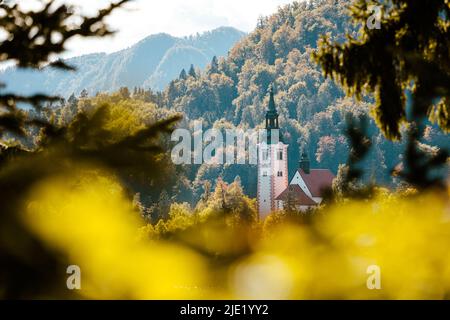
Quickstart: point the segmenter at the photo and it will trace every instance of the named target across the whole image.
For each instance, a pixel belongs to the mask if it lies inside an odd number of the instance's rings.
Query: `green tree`
[[[375,101],[374,115],[378,125],[388,138],[397,139],[401,137],[401,123],[410,122],[404,166],[409,167],[400,175],[419,189],[435,186],[442,187],[444,176],[430,178],[436,168],[445,165],[448,154],[446,150],[441,150],[436,154],[429,156],[418,147],[419,141],[423,136],[427,118],[436,122],[447,133],[450,129],[450,28],[450,8],[446,0],[429,1],[397,0],[386,2],[369,2],[361,0],[354,0],[350,8],[352,20],[361,26],[357,38],[349,35],[346,43],[331,43],[326,37],[322,37],[314,56],[326,75],[339,81],[349,95],[354,95],[361,100],[363,93],[373,94]],[[376,17],[371,4],[377,4],[380,15]],[[379,25],[372,25],[373,19],[378,19]]]
[[[400,138],[400,124],[405,121],[420,122],[427,116],[437,121],[441,128],[448,131],[450,128],[450,30],[448,26],[450,22],[450,8],[446,0],[427,1],[405,0],[381,1],[354,0],[350,7],[351,17],[360,27],[357,37],[347,33],[348,40],[344,43],[333,43],[325,36],[321,38],[315,58],[322,68],[326,76],[332,77],[341,83],[348,94],[355,94],[359,99],[365,91],[375,96],[375,116],[378,124],[388,138]],[[378,5],[381,13],[380,28],[371,28],[368,22],[375,18],[371,5]],[[410,105],[410,112],[406,109]]]
[[[181,80],[185,80],[187,79],[187,75],[185,69],[182,69],[181,74],[180,72],[179,79]]]
[[[71,108],[76,109],[78,103],[78,99],[75,96],[73,92],[68,99],[68,101],[67,101]]]
[[[174,103],[174,102],[176,98],[177,92],[175,81],[171,81],[168,86],[165,93],[166,99],[170,106],[171,105]]]
[[[188,72],[188,75],[194,78],[197,78],[197,75],[193,64],[192,63]]]
[[[347,117],[347,125],[346,134],[349,141],[350,151],[346,165],[340,165],[338,169],[337,180],[333,182],[332,190],[336,191],[336,196],[356,198],[367,198],[372,196],[373,188],[372,184],[367,186],[363,183],[362,179],[366,169],[363,161],[367,156],[372,144],[371,140],[367,136],[368,119],[364,116],[357,118],[354,117],[349,114]]]
[[[440,149],[434,150],[423,144],[418,141],[418,128],[415,126],[411,126],[408,131],[408,138],[406,148],[404,155],[404,160],[401,166],[403,168],[398,172],[393,172],[404,179],[406,183],[420,190],[424,190],[432,187],[436,187],[446,190],[446,185],[447,167],[442,168],[442,165],[446,164],[448,157],[448,153],[445,151]]]
[[[80,98],[87,98],[89,95],[88,91],[85,89],[83,89],[80,93]]]
[[[213,56],[211,63],[209,67],[208,73],[209,75],[220,72],[219,71],[219,66],[218,61],[216,56]]]
[[[311,158],[312,166],[327,167],[336,173],[339,164],[346,162],[349,145],[344,141],[343,132],[346,127],[345,114],[350,113],[357,117],[370,114],[372,100],[369,98],[362,102],[345,95],[341,87],[332,80],[324,77],[319,67],[310,54],[315,51],[321,34],[326,34],[331,42],[338,41],[344,43],[346,31],[356,34],[356,27],[352,25],[347,11],[348,1],[317,0],[312,2],[306,1],[299,2],[295,5],[280,7],[276,13],[263,19],[258,28],[235,45],[225,59],[219,59],[220,73],[210,75],[200,74],[195,81],[190,77],[186,80],[176,80],[165,89],[165,103],[170,109],[185,112],[187,122],[191,125],[193,120],[202,119],[209,127],[222,118],[241,129],[256,127],[263,124],[265,111],[267,107],[266,89],[271,82],[277,86],[276,100],[283,137],[290,146],[288,155],[290,163],[295,163],[299,160],[298,143],[308,145],[308,154],[318,156]],[[404,141],[390,142],[380,131],[373,118],[368,118],[368,133],[371,138],[378,137],[376,154],[372,149],[369,156],[372,164],[377,164],[376,171],[377,183],[394,187],[397,181],[392,179],[389,170],[404,160],[399,157],[406,145]],[[245,192],[255,198],[256,192],[253,173],[255,168],[237,167],[232,166],[218,172],[212,172],[197,181],[208,179],[213,182],[220,173],[226,181],[232,181],[233,176],[240,175]],[[429,123],[425,144],[442,148],[450,148],[448,136],[435,124]],[[334,156],[329,147],[333,145],[321,143],[321,137],[330,137],[336,142]],[[197,173],[201,176],[202,166],[193,167],[189,176],[191,180],[197,179]],[[274,55],[269,59],[261,54],[264,46],[273,47],[268,51]],[[373,171],[366,158],[363,162],[367,172]],[[285,24],[289,26],[283,29],[283,34],[275,35],[280,27]],[[276,42],[281,49],[281,55],[274,46]],[[364,174],[362,178],[365,183],[370,176]],[[293,165],[289,174],[293,174]]]

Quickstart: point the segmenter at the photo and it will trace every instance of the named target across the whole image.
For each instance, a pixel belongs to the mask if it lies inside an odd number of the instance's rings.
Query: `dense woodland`
[[[90,95],[87,89],[70,96],[67,100],[54,95],[9,93],[7,80],[0,88],[0,298],[48,298],[147,299],[151,298],[328,299],[389,299],[448,298],[450,293],[448,196],[447,175],[450,85],[448,20],[450,16],[448,1],[395,0],[387,7],[382,29],[370,30],[360,25],[372,14],[363,0],[353,0],[353,12],[346,11],[347,1],[315,0],[283,6],[272,16],[259,19],[257,28],[234,47],[226,58],[214,58],[205,70],[190,66],[161,93],[140,87]],[[306,148],[315,167],[327,167],[337,174],[331,193],[320,207],[305,214],[289,207],[260,221],[255,210],[255,166],[174,166],[170,160],[170,134],[176,127],[189,128],[195,120],[204,120],[204,128],[261,128],[268,101],[267,87],[274,85],[284,139],[289,145],[290,173],[295,170],[301,146]],[[102,20],[128,1],[122,0],[87,18],[63,4],[50,2],[37,12],[22,12],[17,6],[0,3],[1,28],[7,35],[0,43],[0,61],[13,62],[20,68],[40,70],[45,66],[68,72],[73,68],[64,61],[51,61],[51,55],[63,53],[65,41],[75,36],[100,37],[113,33]],[[67,290],[67,266],[75,264],[82,268],[82,290]],[[376,265],[382,269],[382,290],[369,290],[367,267]],[[405,97],[409,89],[412,99],[410,108]],[[56,40],[51,36],[55,31],[62,36]]]
[[[344,33],[355,34],[357,28],[349,22],[346,1],[314,1],[295,3],[282,7],[272,16],[259,18],[257,29],[235,45],[226,58],[214,58],[204,71],[192,66],[187,70],[181,70],[179,78],[172,81],[163,92],[155,92],[147,88],[124,88],[113,94],[100,93],[91,98],[85,90],[72,96],[66,101],[57,102],[47,108],[63,123],[71,120],[79,111],[83,111],[106,102],[118,104],[146,125],[170,115],[180,114],[183,118],[178,127],[192,128],[194,120],[202,120],[204,128],[261,128],[268,103],[267,90],[272,83],[275,88],[275,99],[280,117],[280,124],[285,142],[289,144],[289,171],[291,177],[297,168],[301,148],[305,147],[309,154],[313,167],[330,169],[336,174],[347,161],[349,154],[349,142],[345,134],[349,114],[357,117],[370,116],[373,99],[369,96],[363,97],[361,101],[346,97],[342,90],[333,80],[326,78],[312,56],[321,35],[325,35],[330,42],[335,41],[339,43],[345,40]],[[217,177],[230,184],[239,175],[245,195],[256,197],[255,167],[250,165],[215,166],[204,164],[172,168],[176,174],[171,176],[167,185],[155,188],[144,181],[130,181],[132,192],[136,193],[146,211],[151,212],[153,207],[157,207],[155,218],[168,215],[161,212],[161,204],[165,202],[188,202],[193,208],[205,192],[205,182],[209,182],[214,190]],[[406,147],[406,130],[398,141],[387,140],[372,118],[368,117],[369,123],[366,134],[371,138],[372,147],[359,165],[364,169],[363,181],[380,185],[393,189],[406,186],[402,180],[392,175],[394,169],[402,166],[402,155]],[[449,137],[435,124],[427,121],[424,135],[420,142],[420,147],[425,153],[436,154],[440,149],[450,149]],[[166,145],[169,149],[171,144],[166,140]],[[119,120],[125,120],[123,114]]]

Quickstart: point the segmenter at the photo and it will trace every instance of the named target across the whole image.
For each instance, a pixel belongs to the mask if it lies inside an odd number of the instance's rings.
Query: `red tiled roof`
[[[287,201],[288,195],[290,191],[294,195],[296,204],[298,205],[302,205],[309,206],[316,205],[318,204],[307,195],[305,193],[301,188],[299,185],[290,185],[274,200],[278,200]]]
[[[307,187],[311,193],[313,197],[322,197],[323,189],[331,188],[332,182],[335,177],[331,171],[327,169],[311,169],[309,174],[306,174],[301,168],[297,171],[299,172]]]

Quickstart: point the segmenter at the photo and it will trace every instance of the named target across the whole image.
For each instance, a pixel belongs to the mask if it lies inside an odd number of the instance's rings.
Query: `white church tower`
[[[259,217],[262,220],[274,210],[282,209],[282,201],[275,200],[277,196],[281,194],[288,186],[288,152],[287,154],[288,145],[284,143],[279,129],[278,116],[276,109],[274,98],[273,87],[271,87],[268,111],[266,113],[266,119],[265,128],[267,135],[267,141],[259,141],[258,148],[258,170],[257,201]]]

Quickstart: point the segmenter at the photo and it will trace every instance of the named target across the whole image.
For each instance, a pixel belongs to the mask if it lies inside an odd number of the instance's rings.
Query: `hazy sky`
[[[117,11],[107,20],[111,26],[119,32],[115,35],[106,39],[97,40],[75,40],[69,43],[69,56],[95,52],[112,52],[130,46],[148,35],[163,32],[176,36],[184,36],[213,29],[220,26],[232,26],[246,32],[251,31],[256,25],[258,15],[268,15],[274,12],[279,5],[292,2],[294,0],[135,0],[126,5],[126,9],[121,9]],[[62,2],[74,4],[85,13],[93,13],[97,9],[105,6],[110,2],[107,0],[59,0]],[[19,0],[21,6],[31,8],[37,5],[37,0]]]

